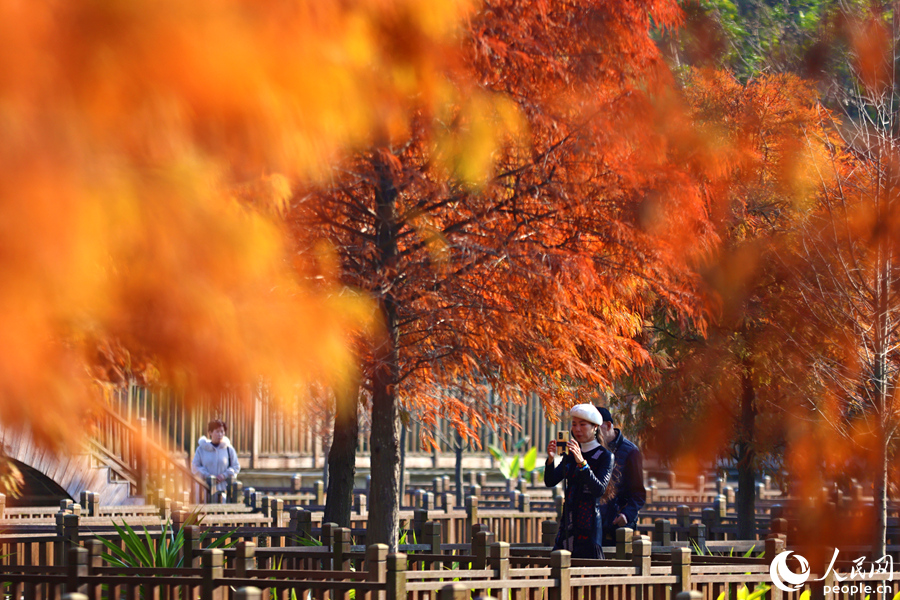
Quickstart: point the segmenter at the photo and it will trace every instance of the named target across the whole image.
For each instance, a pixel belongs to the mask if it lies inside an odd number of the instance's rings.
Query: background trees
[[[291,213],[301,248],[316,245],[308,232],[322,232],[337,255],[341,280],[373,296],[382,330],[360,353],[365,390],[372,407],[372,512],[394,517],[372,525],[368,535],[381,543],[396,544],[400,408],[417,408],[426,422],[440,411],[466,435],[484,418],[497,423],[503,416],[471,394],[444,393],[485,381],[510,400],[518,393],[538,392],[549,408],[567,407],[578,385],[610,387],[615,378],[647,360],[647,353],[636,340],[651,305],[662,301],[676,318],[703,320],[693,289],[696,280],[686,266],[713,237],[693,174],[708,168],[705,159],[689,156],[692,138],[680,117],[679,106],[667,93],[667,78],[649,31],[649,13],[667,25],[677,19],[678,9],[666,1],[624,6],[600,2],[553,3],[485,2],[467,21],[460,67],[446,76],[473,99],[436,116],[423,110],[400,136],[388,137],[335,168],[332,184],[295,195]],[[469,156],[445,160],[481,128],[511,132],[488,160],[489,178],[474,184]]]

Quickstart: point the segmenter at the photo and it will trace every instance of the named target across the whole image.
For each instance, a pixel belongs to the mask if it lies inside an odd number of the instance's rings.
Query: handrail
[[[137,480],[135,475],[128,466],[118,457],[97,440],[91,437],[88,442],[94,447],[87,450],[96,458],[102,461],[118,475],[126,480],[133,485],[137,485]]]
[[[149,456],[143,456],[144,453],[153,452],[154,458],[163,462],[165,470],[172,471],[179,474],[186,485],[198,484],[202,490],[208,487],[207,482],[195,474],[187,467],[179,461],[174,459],[168,450],[148,436],[143,426],[139,427],[125,419],[113,407],[102,405],[103,416],[108,418],[116,425],[124,429],[135,443],[129,445],[130,452],[126,455],[120,456],[108,448],[99,440],[92,436],[91,443],[103,456],[98,456],[99,459],[112,464],[108,464],[116,473],[122,476],[138,489],[138,494],[145,494],[148,490],[141,489],[144,484],[142,470],[146,469],[149,462]]]

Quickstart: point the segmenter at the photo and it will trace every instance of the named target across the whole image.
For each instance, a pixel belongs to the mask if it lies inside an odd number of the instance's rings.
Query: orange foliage
[[[492,176],[474,188],[458,163],[434,161],[430,150],[437,145],[438,155],[479,127],[480,116],[460,107],[434,128],[424,112],[410,124],[410,138],[360,153],[336,170],[333,185],[299,194],[291,214],[300,248],[311,248],[319,236],[329,239],[340,257],[343,282],[367,291],[397,316],[382,311],[383,321],[396,324],[386,337],[396,334],[398,380],[390,382],[390,392],[428,421],[447,416],[466,434],[485,419],[502,421],[502,406],[490,408],[474,385],[486,381],[513,400],[523,391],[537,391],[553,414],[586,389],[611,388],[614,380],[649,359],[638,339],[654,303],[663,302],[676,316],[702,325],[704,316],[695,293],[697,279],[689,268],[717,240],[706,222],[707,206],[697,179],[712,167],[706,157],[689,158],[694,138],[648,30],[650,14],[662,25],[675,25],[680,13],[673,2],[649,2],[626,6],[601,2],[490,1],[468,18],[463,63],[447,74],[457,87],[491,100],[494,127],[512,133],[491,157]],[[378,353],[387,341],[363,352],[370,388],[376,384],[374,374],[388,359]],[[378,234],[386,219],[392,219],[387,241]],[[520,125],[506,112],[514,101]],[[459,387],[472,393],[457,397]]]
[[[802,364],[786,342],[782,329],[796,299],[784,291],[785,269],[777,256],[785,235],[792,230],[809,204],[808,196],[817,179],[817,145],[806,145],[803,132],[817,120],[814,89],[792,75],[763,76],[743,85],[726,72],[698,69],[686,75],[684,90],[698,134],[695,157],[709,165],[703,191],[720,241],[697,267],[703,273],[710,317],[706,333],[681,329],[664,320],[656,337],[658,373],[650,372],[648,378],[659,377],[650,402],[647,429],[653,433],[668,428],[666,434],[653,436],[649,444],[674,464],[705,464],[730,453],[747,416],[740,411],[743,394],[752,394],[751,408],[756,422],[752,447],[758,451],[783,445],[790,420],[784,418],[798,392],[791,369]]]
[[[345,358],[347,332],[366,326],[365,305],[351,295],[330,294],[303,282],[308,270],[304,260],[287,267],[281,224],[274,218],[290,193],[289,179],[317,177],[342,149],[366,141],[372,131],[402,132],[412,96],[418,107],[438,105],[454,94],[438,76],[455,41],[456,23],[470,10],[464,1],[366,0],[345,3],[224,0],[190,1],[76,1],[36,3],[4,2],[0,7],[0,199],[0,418],[6,426],[30,426],[43,442],[59,442],[92,396],[89,381],[154,376],[151,364],[170,382],[204,391],[266,375],[288,398],[300,377],[339,375],[350,367]]]

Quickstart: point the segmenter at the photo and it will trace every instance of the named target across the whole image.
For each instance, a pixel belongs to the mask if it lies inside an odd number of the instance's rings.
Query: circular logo
[[[804,557],[798,554],[795,556],[800,565],[800,573],[796,573],[790,570],[786,561],[793,551],[786,551],[777,555],[773,560],[770,567],[770,575],[775,586],[783,591],[792,592],[800,590],[810,576],[810,570],[808,562]]]

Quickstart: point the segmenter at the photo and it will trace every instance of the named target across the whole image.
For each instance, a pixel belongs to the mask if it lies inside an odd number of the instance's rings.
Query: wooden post
[[[290,545],[299,545],[299,539],[312,539],[311,531],[312,531],[311,525],[312,521],[310,512],[302,508],[295,507],[290,509],[290,522],[289,527],[296,539],[292,539]]]
[[[258,468],[262,435],[261,435],[263,419],[262,416],[262,400],[259,394],[254,393],[253,420],[251,426],[250,453],[251,451],[250,462],[250,468]]]
[[[201,561],[202,580],[201,585],[201,600],[224,600],[225,596],[225,590],[218,586],[217,580],[222,579],[224,574],[224,555],[222,550],[218,549],[210,549],[202,552]]]
[[[691,523],[690,511],[690,507],[686,505],[681,505],[676,508],[676,523],[678,527],[684,528],[688,528]]]
[[[270,497],[270,502],[269,515],[271,519],[271,527],[276,528],[281,527],[282,521],[282,516],[284,512],[284,502],[281,498]]]
[[[235,563],[235,577],[242,578],[248,577],[247,572],[257,568],[257,563],[255,555],[256,545],[255,543],[243,541],[236,544]]]
[[[633,554],[633,543],[634,537],[633,530],[626,527],[616,529],[616,559],[623,560],[630,559]]]
[[[88,550],[81,547],[71,547],[68,551],[68,561],[66,565],[66,592],[71,593],[86,594],[87,590],[87,586],[81,583],[84,577],[88,575]]]
[[[765,539],[765,554],[766,560],[770,561],[774,559],[775,556],[781,553],[785,550],[785,541],[781,537],[775,536]],[[768,594],[770,600],[783,600],[783,591],[778,587],[773,585]]]
[[[651,545],[649,538],[645,536],[636,536],[633,540],[633,549],[632,562],[637,571],[636,575],[643,576],[649,576],[651,573],[650,569]]]
[[[671,534],[671,524],[669,521],[662,519],[656,519],[653,540],[653,545],[668,547],[671,547],[672,543]]]
[[[196,568],[200,566],[200,544],[199,533],[195,525],[189,525],[182,528],[183,534],[183,543],[181,551],[183,556],[183,565],[187,568]]]
[[[545,520],[541,522],[541,545],[545,547],[552,547],[555,545],[555,541],[558,529],[558,525],[556,521]]]
[[[102,555],[105,550],[104,545],[97,539],[85,540],[84,544],[84,548],[87,552],[87,574],[92,575],[96,574],[96,569],[103,566],[103,559]],[[100,597],[99,590],[99,586],[95,584],[89,584],[85,593],[89,600],[98,600]],[[26,598],[29,597],[26,593]]]
[[[469,542],[472,543],[473,539],[473,526],[478,523],[478,498],[475,496],[470,496],[466,498],[467,528],[468,532]]]
[[[323,546],[330,548],[332,548],[334,544],[334,530],[338,528],[337,524],[328,522],[330,523],[322,523],[321,530],[320,540]],[[331,557],[323,559],[323,569],[327,570],[331,570]]]
[[[696,487],[698,494],[703,494],[705,490],[706,480],[705,475],[698,475],[696,482]]]
[[[493,533],[486,531],[481,531],[476,533],[474,541],[472,544],[472,553],[475,557],[472,568],[477,570],[487,568],[489,553],[489,547],[493,542],[494,537]]]
[[[387,555],[386,564],[386,600],[401,600],[407,598],[406,583],[407,555],[402,553],[396,553]]]
[[[678,593],[691,590],[691,549],[687,548],[674,548],[671,552],[672,573],[677,579],[676,583],[672,584],[672,593]]]
[[[695,545],[699,550],[700,553],[705,553],[707,550],[706,539],[706,526],[701,523],[699,524],[691,524],[689,530],[689,542],[693,548]]]
[[[724,491],[724,495],[727,503],[727,505],[734,505],[736,501],[736,493],[734,488],[730,486],[726,486]]]
[[[332,551],[332,570],[350,571],[350,561],[349,556],[351,544],[350,545],[351,532],[349,528],[338,527],[334,529]]]
[[[299,493],[302,487],[302,474],[294,474],[291,479],[291,493]]]
[[[349,557],[350,547],[350,528],[337,527],[333,531],[332,558],[332,570],[346,571],[350,571],[351,565]],[[334,588],[331,592],[331,598],[345,598],[345,592]]]
[[[387,575],[386,561],[388,553],[388,546],[384,544],[374,544],[367,547],[365,564],[369,582],[378,583],[386,583]],[[375,600],[386,600],[384,591],[379,591]]]
[[[731,502],[733,505],[733,499],[729,499],[727,496],[719,495],[714,502],[714,507],[713,507],[716,512],[720,523],[726,518],[727,514],[727,507]]]
[[[651,547],[650,540],[644,536],[634,538],[633,545],[633,550],[632,563],[636,570],[636,575],[643,577],[651,576]],[[633,600],[645,600],[648,598],[647,591],[647,587],[643,585],[638,585],[635,589]]]
[[[571,600],[571,553],[565,550],[556,550],[551,553],[551,578],[553,581],[553,586],[549,588],[549,592],[548,596],[549,600]]]
[[[413,531],[415,538],[415,543],[419,543],[423,536],[423,530],[424,524],[428,519],[428,510],[422,509],[415,509],[413,512]],[[406,543],[413,543],[411,540]]]
[[[770,523],[770,530],[771,534],[780,534],[786,536],[787,534],[787,520],[782,518],[778,518],[776,519],[772,519]]]
[[[325,488],[323,480],[317,480],[314,484],[315,504],[318,506],[325,506]]]
[[[521,517],[519,523],[519,543],[527,543],[530,541],[529,536],[529,525],[532,519],[527,516],[531,513],[530,498],[529,494],[520,494],[518,504],[518,509]]]
[[[716,540],[718,535],[719,521],[718,515],[715,509],[709,508],[704,508],[701,513],[701,520],[706,529],[707,539],[712,540]]]
[[[187,520],[188,515],[187,511],[183,510],[177,510],[172,512],[172,531],[174,535],[183,528]]]
[[[428,521],[423,524],[423,538],[419,543],[430,546],[430,554],[442,554],[441,543],[441,524],[438,522],[432,521]]]
[[[493,578],[497,580],[506,580],[510,578],[509,543],[505,542],[498,542],[490,545],[490,567],[494,573]],[[496,597],[502,600],[508,599],[508,590],[499,587],[495,593]]]

